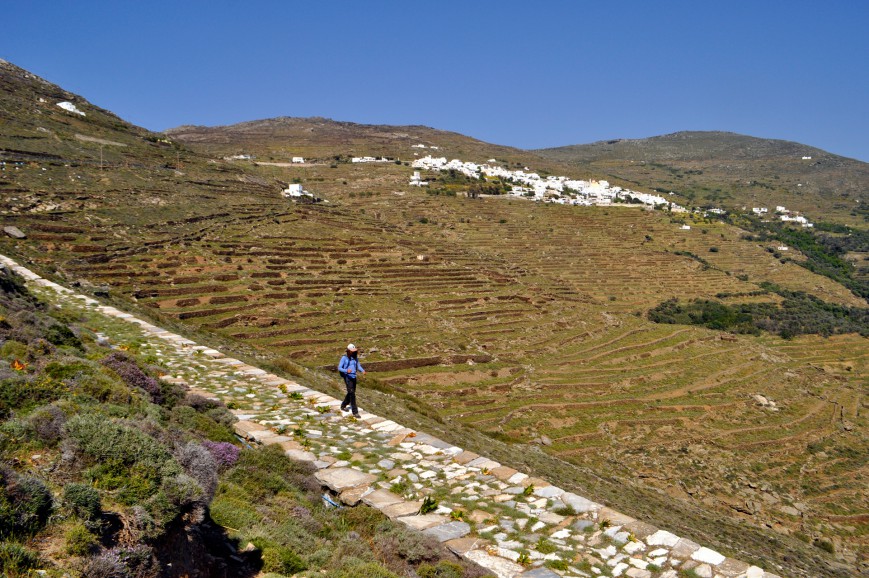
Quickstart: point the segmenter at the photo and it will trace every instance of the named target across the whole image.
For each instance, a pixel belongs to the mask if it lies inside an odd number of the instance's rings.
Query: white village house
[[[493,164],[494,158],[481,165],[456,159],[449,161],[444,157],[427,156],[413,161],[412,168],[435,171],[446,171],[453,170],[473,179],[498,178],[513,184],[510,196],[534,199],[550,203],[580,205],[609,205],[618,201],[632,202],[649,206],[666,206],[675,212],[688,212],[683,208],[660,196],[623,189],[604,180],[596,181],[575,180],[564,176],[548,176],[544,178],[528,169],[512,171]]]

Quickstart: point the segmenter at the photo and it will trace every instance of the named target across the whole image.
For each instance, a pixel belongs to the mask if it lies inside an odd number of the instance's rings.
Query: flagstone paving
[[[414,529],[434,537],[456,553],[492,571],[498,578],[531,578],[617,576],[636,578],[677,578],[683,569],[708,578],[778,578],[770,573],[620,513],[489,459],[360,409],[360,420],[341,412],[339,400],[235,359],[42,278],[2,255],[0,262],[25,278],[32,291],[46,301],[84,316],[102,344],[117,348],[135,347],[140,354],[150,356],[171,373],[161,379],[187,385],[194,393],[222,400],[237,415],[236,433],[250,442],[278,445],[292,458],[313,463],[318,468],[317,479],[332,492],[331,500],[351,506],[361,502]],[[432,511],[419,514],[425,497],[437,502]]]

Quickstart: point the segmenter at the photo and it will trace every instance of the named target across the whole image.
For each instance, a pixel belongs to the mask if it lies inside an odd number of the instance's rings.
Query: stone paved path
[[[488,569],[501,578],[531,578],[619,576],[634,578],[677,578],[683,570],[703,578],[778,578],[770,573],[620,513],[534,477],[363,410],[358,421],[339,411],[340,401],[227,356],[47,280],[1,255],[0,262],[25,278],[32,291],[48,302],[86,316],[91,327],[100,329],[100,338],[116,347],[135,345],[142,354],[154,356],[171,374],[162,379],[188,385],[192,392],[224,401],[237,415],[236,433],[243,438],[263,444],[278,444],[290,457],[315,464],[317,479],[332,492],[334,500],[351,506],[363,502],[411,528],[435,537],[456,553]],[[426,496],[438,501],[436,509],[424,515],[418,514]]]

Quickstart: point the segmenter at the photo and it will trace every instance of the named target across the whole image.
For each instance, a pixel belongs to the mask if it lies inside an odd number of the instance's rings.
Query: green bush
[[[258,523],[261,518],[252,504],[245,499],[241,499],[231,496],[221,494],[219,489],[218,494],[211,504],[210,509],[210,513],[213,520],[219,525],[230,528],[239,529]]]
[[[89,554],[96,544],[95,538],[83,524],[75,524],[64,534],[65,542],[65,552],[70,555],[75,556],[85,556]]]
[[[163,479],[162,491],[172,504],[179,507],[186,505],[203,500],[203,489],[198,481],[186,473],[182,473]]]
[[[434,562],[438,559],[437,548],[437,542],[431,537],[401,527],[388,522],[383,522],[374,538],[373,545],[380,554],[387,558],[398,558],[410,564],[414,565],[424,562]]]
[[[63,384],[45,376],[30,379],[28,375],[0,381],[0,418],[7,416],[14,410],[26,410],[45,403],[49,403],[62,397],[66,393]]]
[[[9,542],[2,542],[0,545],[0,571],[2,571],[2,576],[10,578],[16,578],[30,575],[29,571],[38,567],[40,563],[38,554],[18,544]]]
[[[0,539],[16,536],[32,535],[45,526],[52,509],[52,501],[51,494],[43,483],[35,478],[20,476],[10,470],[0,469]]]
[[[835,554],[835,548],[832,542],[822,539],[818,539],[814,541],[814,545],[820,549],[830,554]]]
[[[787,290],[770,283],[760,283],[764,291],[780,295],[783,299],[781,303],[751,303],[730,306],[716,301],[697,299],[682,304],[674,298],[663,302],[648,312],[648,319],[657,323],[702,325],[711,329],[725,330],[733,332],[758,334],[761,330],[777,333],[785,339],[802,334],[819,334],[825,336],[834,334],[855,332],[869,337],[869,308],[850,307],[825,302],[804,292]]]
[[[40,441],[52,447],[61,440],[63,436],[63,426],[66,420],[66,416],[60,408],[54,405],[48,405],[37,409],[28,416],[27,421],[29,427]]]
[[[424,564],[420,565],[416,572],[420,578],[463,578],[464,574],[463,568],[458,564],[446,561],[441,561],[435,566]]]
[[[98,464],[84,471],[85,478],[105,489],[111,491],[117,491],[116,498],[121,504],[132,505],[140,503],[145,500],[157,490],[158,486],[157,480],[153,479],[153,472],[137,472],[120,463],[113,462],[102,464]]]
[[[550,560],[545,562],[545,566],[554,570],[568,571],[569,565],[566,561],[562,560]]]
[[[195,430],[210,441],[235,443],[236,439],[232,429],[214,419],[211,414],[222,418],[222,408],[209,410],[205,413],[199,413],[192,406],[178,405],[172,408],[170,415],[170,424],[191,431]]]
[[[262,550],[263,572],[273,572],[290,575],[306,570],[307,567],[302,559],[294,552],[290,549],[282,546],[267,547]]]
[[[5,341],[0,348],[0,357],[11,360],[14,359],[24,359],[27,355],[27,348],[26,344],[11,339]]]
[[[158,480],[181,473],[180,465],[175,461],[167,449],[157,441],[139,429],[116,423],[96,414],[80,414],[67,421],[66,430],[69,437],[76,445],[78,452],[94,461],[112,466],[134,468],[132,474],[139,473],[148,479]]]
[[[64,488],[63,500],[65,504],[73,514],[87,521],[94,520],[101,515],[101,502],[99,492],[95,489],[88,485],[84,484],[71,483],[66,485]]]
[[[334,574],[335,578],[399,578],[397,575],[375,562],[364,562],[360,563],[360,561],[351,559],[336,573]]]
[[[46,340],[55,345],[60,346],[68,346],[83,350],[83,345],[77,336],[66,325],[56,324],[48,328],[45,336]]]

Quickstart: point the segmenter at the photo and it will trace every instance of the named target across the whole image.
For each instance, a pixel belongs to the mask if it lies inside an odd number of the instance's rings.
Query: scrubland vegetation
[[[407,530],[366,507],[338,511],[324,506],[310,468],[291,460],[275,447],[252,448],[240,446],[232,432],[233,414],[219,402],[186,392],[184,387],[157,379],[165,371],[129,350],[110,349],[97,343],[99,337],[90,328],[51,309],[30,296],[20,279],[4,270],[0,271],[0,513],[0,574],[14,578],[45,570],[51,576],[71,575],[86,578],[123,577],[143,578],[191,573],[252,576],[262,571],[273,576],[327,575],[348,578],[404,576],[409,570],[421,577],[470,577],[482,575],[478,569],[459,562],[432,539]]]

